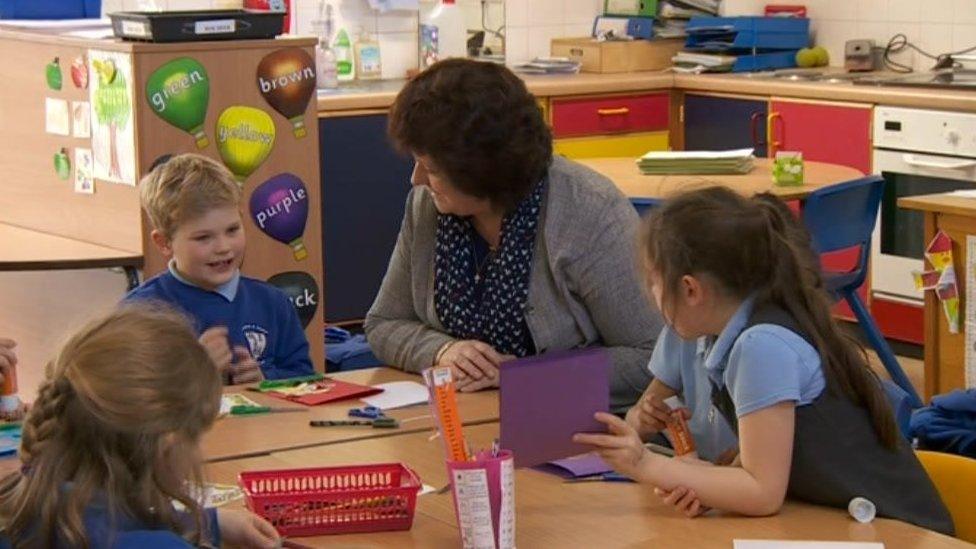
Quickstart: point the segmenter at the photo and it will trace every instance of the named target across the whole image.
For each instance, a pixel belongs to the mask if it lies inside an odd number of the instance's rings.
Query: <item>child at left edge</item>
[[[153,225],[151,241],[169,262],[167,270],[144,283],[126,296],[125,301],[152,300],[165,302],[182,310],[194,320],[199,340],[229,384],[253,383],[265,379],[277,379],[314,374],[308,343],[296,310],[284,293],[268,283],[240,275],[246,242],[240,207],[242,196],[241,187],[225,167],[212,159],[196,154],[181,154],[156,167],[139,182],[142,206]]]

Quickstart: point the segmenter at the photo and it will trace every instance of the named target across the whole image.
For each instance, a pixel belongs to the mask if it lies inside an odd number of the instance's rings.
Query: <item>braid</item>
[[[23,465],[29,467],[42,454],[47,442],[57,434],[60,427],[59,418],[63,413],[69,401],[74,395],[74,391],[69,380],[63,374],[54,379],[45,381],[40,388],[38,397],[24,421],[22,429],[21,458]]]

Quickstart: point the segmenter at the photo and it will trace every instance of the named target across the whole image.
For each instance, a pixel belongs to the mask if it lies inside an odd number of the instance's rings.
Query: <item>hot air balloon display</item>
[[[295,308],[303,327],[307,327],[316,312],[319,298],[318,287],[314,278],[306,272],[296,271],[290,271],[277,274],[268,279],[269,283],[284,291]]]
[[[205,148],[210,143],[203,128],[209,101],[209,79],[204,66],[194,59],[187,57],[183,57],[171,61],[161,66],[150,75],[146,85],[146,97],[154,112],[168,123],[194,136],[198,148]]]
[[[307,190],[301,179],[290,173],[281,173],[269,179],[256,188],[251,195],[249,205],[251,216],[258,228],[270,237],[291,247],[296,260],[303,260],[309,255],[302,240],[308,215],[309,199]]]
[[[259,109],[239,105],[229,107],[220,114],[216,124],[216,130],[218,150],[224,163],[236,177],[242,185],[245,179],[261,165],[270,153],[274,145],[276,132],[274,122],[267,113]]]
[[[312,57],[301,48],[293,47],[277,50],[265,56],[257,67],[257,85],[262,95],[269,105],[286,118],[293,126],[294,135],[299,139],[306,135],[304,115],[309,101],[316,88],[315,62]]]

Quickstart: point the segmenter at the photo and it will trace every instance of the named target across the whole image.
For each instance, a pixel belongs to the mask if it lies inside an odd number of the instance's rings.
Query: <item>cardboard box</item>
[[[661,70],[672,66],[671,58],[684,46],[684,40],[680,38],[666,39],[598,42],[588,36],[584,38],[557,38],[551,40],[551,55],[555,57],[565,57],[581,62],[581,72],[610,73],[617,73]]]

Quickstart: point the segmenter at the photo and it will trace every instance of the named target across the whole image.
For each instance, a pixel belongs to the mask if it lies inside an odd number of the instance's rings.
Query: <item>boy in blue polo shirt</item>
[[[168,270],[149,280],[128,294],[125,300],[159,300],[176,306],[190,315],[195,322],[200,341],[231,384],[238,384],[313,374],[308,344],[297,313],[285,294],[268,283],[240,275],[246,240],[240,212],[241,189],[228,170],[217,162],[201,155],[185,154],[175,157],[152,170],[140,183],[142,205],[153,225],[151,240],[169,261]]]

